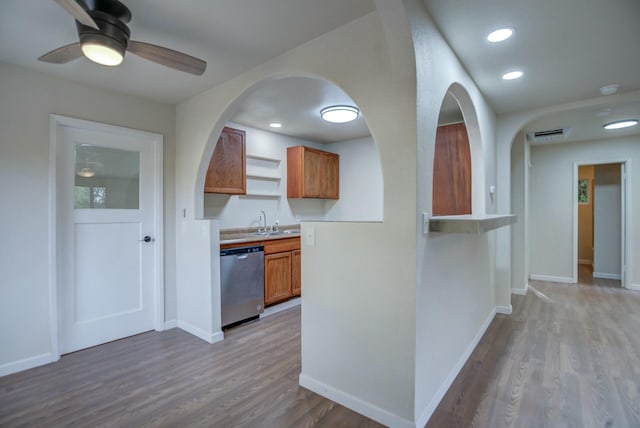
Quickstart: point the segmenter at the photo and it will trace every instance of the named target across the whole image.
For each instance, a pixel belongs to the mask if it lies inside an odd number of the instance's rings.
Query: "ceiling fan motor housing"
[[[81,44],[93,42],[113,48],[119,52],[124,56],[124,52],[126,51],[130,35],[130,31],[127,25],[119,19],[109,14],[97,10],[87,11],[101,29],[98,31],[91,27],[82,24],[76,21],[78,33]]]
[[[79,58],[83,55],[93,62],[106,66],[116,66],[122,63],[126,51],[159,64],[178,70],[196,75],[202,75],[206,68],[206,61],[172,49],[143,42],[130,40],[130,31],[127,25],[131,20],[132,16],[131,11],[118,0],[56,0],[76,21],[79,43],[74,43],[63,46],[46,53],[37,59],[41,61],[56,64],[64,64]]]

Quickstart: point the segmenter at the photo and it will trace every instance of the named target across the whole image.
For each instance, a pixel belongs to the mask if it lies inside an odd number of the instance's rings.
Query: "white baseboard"
[[[541,275],[531,274],[530,277],[531,280],[544,281],[552,282],[565,283],[574,283],[576,282],[572,279],[574,278],[557,276]]]
[[[595,278],[608,279],[621,280],[621,275],[619,274],[604,273],[598,272],[593,272],[593,277]]]
[[[316,380],[302,373],[299,375],[299,384],[303,387],[344,406],[352,410],[378,422],[386,426],[404,428],[414,428],[414,424],[408,420],[352,395]]]
[[[509,306],[496,306],[495,312],[498,314],[502,314],[509,315],[512,313],[512,305],[507,305]]]
[[[636,291],[640,291],[640,284],[629,284],[629,287],[626,289],[628,289]]]
[[[302,298],[298,297],[276,305],[274,305],[264,309],[264,313],[260,314],[260,319],[288,309],[292,308],[301,304],[301,299]]]
[[[177,320],[168,320],[170,321],[165,321],[163,328],[163,331],[168,330],[175,328],[179,327],[178,326]]]
[[[8,375],[33,368],[54,362],[55,361],[51,353],[42,354],[20,360],[7,363],[0,365],[0,377]]]
[[[525,283],[523,288],[513,288],[512,290],[512,294],[519,295],[526,295],[529,285],[528,283]]]
[[[447,376],[436,392],[435,394],[416,422],[416,426],[420,427],[424,427],[427,423],[437,407],[464,365],[483,336],[497,313],[497,308],[494,308],[485,320],[479,330],[458,361],[452,368]]]
[[[592,260],[582,259],[578,259],[578,264],[583,265],[592,265],[593,263],[593,261]]]
[[[224,340],[224,334],[220,331],[212,333],[209,333],[189,323],[182,320],[177,320],[177,327],[207,342],[211,344]]]

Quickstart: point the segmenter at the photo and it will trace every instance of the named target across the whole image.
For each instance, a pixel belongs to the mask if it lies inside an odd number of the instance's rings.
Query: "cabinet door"
[[[338,199],[339,195],[339,161],[338,155],[331,153],[306,148],[304,155],[304,197],[314,198]]]
[[[292,279],[291,270],[291,252],[285,253],[281,253],[266,255],[264,261],[264,267],[265,305],[277,302],[291,297],[291,283]]]
[[[339,157],[337,154],[302,146],[288,148],[287,153],[287,192],[289,198],[306,198],[339,199]]]
[[[291,294],[294,296],[299,296],[301,293],[301,253],[300,249],[292,252],[292,271],[291,269],[292,277],[292,287]]]
[[[245,132],[237,129],[225,127],[220,135],[210,162],[205,180],[205,193],[246,194],[246,183],[245,164],[246,160],[245,145]]]

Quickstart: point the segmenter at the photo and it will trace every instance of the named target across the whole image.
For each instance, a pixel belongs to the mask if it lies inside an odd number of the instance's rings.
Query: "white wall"
[[[414,413],[415,265],[415,203],[416,185],[415,88],[412,81],[404,79],[412,61],[391,61],[388,43],[378,14],[372,13],[322,36],[231,80],[186,101],[177,107],[176,184],[178,209],[185,208],[188,216],[178,219],[178,310],[180,320],[211,337],[220,329],[219,311],[210,304],[219,291],[214,265],[218,221],[200,220],[203,209],[201,191],[206,168],[222,126],[233,117],[234,100],[264,78],[288,75],[316,76],[336,83],[356,102],[366,119],[377,146],[384,178],[384,223],[302,222],[303,236],[309,227],[315,230],[315,245],[302,246],[302,365],[301,384],[391,426],[412,426]],[[389,111],[398,116],[389,121]]]
[[[287,147],[301,145],[305,145],[323,150],[334,151],[315,142],[274,133],[235,123],[229,122],[226,126],[246,131],[246,153],[281,160],[279,165],[273,162],[260,162],[248,158],[247,164],[265,168],[273,169],[281,174],[282,178],[280,182],[274,181],[269,181],[262,183],[265,191],[280,193],[280,198],[233,196],[210,194],[205,194],[204,205],[204,211],[205,217],[218,220],[220,229],[257,227],[261,209],[265,211],[270,226],[278,219],[281,225],[296,224],[303,220],[324,220],[325,212],[324,200],[314,199],[287,199]],[[260,185],[247,178],[247,192]]]
[[[204,217],[217,220],[220,229],[257,227],[261,209],[265,211],[269,226],[278,220],[281,225],[298,224],[302,221],[381,221],[383,214],[383,182],[379,156],[374,140],[370,137],[327,144],[296,138],[235,123],[231,121],[225,125],[246,131],[246,153],[280,160],[280,163],[270,161],[247,159],[247,168],[264,172],[278,174],[282,177],[280,181],[247,179],[247,194],[253,190],[280,193],[280,198],[253,196],[234,196],[211,194],[204,194]],[[340,199],[336,201],[316,199],[287,199],[287,147],[303,145],[338,154],[340,158]]]
[[[49,227],[49,132],[50,114],[57,114],[164,134],[165,268],[165,318],[172,319],[176,317],[174,205],[173,173],[174,169],[174,127],[175,113],[173,107],[50,77],[24,69],[0,63],[0,179],[3,184],[0,189],[0,269],[2,273],[0,281],[0,347],[0,373],[11,371],[15,368],[27,368],[31,362],[47,362],[47,355],[51,352],[49,312],[49,239],[51,231]]]
[[[432,203],[433,161],[437,123],[443,98],[449,89],[460,104],[469,136],[472,161],[472,209],[474,214],[481,215],[495,212],[495,202],[489,196],[488,187],[495,182],[495,115],[478,89],[425,12],[421,2],[415,2],[407,12],[412,26],[417,74],[418,155],[417,160],[417,210],[415,214],[417,250],[416,345],[415,419],[420,426],[424,425],[493,317],[496,309],[495,296],[495,231],[479,235],[422,233],[421,212],[431,212]]]
[[[620,279],[621,268],[621,164],[605,164],[603,165],[595,165],[594,172],[594,255],[593,276],[598,277]]]
[[[375,143],[371,137],[367,137],[348,141],[344,141],[326,145],[326,150],[339,154],[340,158],[340,199],[336,201],[330,200],[325,201],[326,215],[324,219],[328,221],[383,221],[383,176],[377,149]]]
[[[606,162],[612,160],[630,159],[633,165],[640,163],[640,137],[612,138],[605,141],[589,141],[566,144],[559,144],[532,147],[531,152],[532,167],[531,171],[530,242],[531,275],[545,276],[568,281],[572,281],[572,269],[574,261],[572,256],[573,234],[572,216],[576,198],[573,192],[573,166],[575,161],[585,164]],[[640,200],[640,175],[632,171],[628,181],[632,191],[630,200],[632,215],[638,209],[633,202]],[[631,238],[628,244],[630,260],[634,260],[640,252],[640,228],[632,225]],[[640,284],[640,269],[634,268],[633,262],[628,268],[632,284]]]
[[[516,293],[521,294],[525,293],[528,287],[528,283],[527,258],[525,254],[527,246],[526,243],[528,198],[529,146],[524,133],[519,133],[514,140],[511,152],[511,213],[518,215],[518,221],[511,228],[511,252],[512,256],[511,275],[511,284],[512,290]]]

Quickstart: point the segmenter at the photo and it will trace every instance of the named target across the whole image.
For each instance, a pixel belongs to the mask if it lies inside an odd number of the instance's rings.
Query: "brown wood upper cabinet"
[[[332,153],[304,146],[296,146],[287,148],[287,194],[288,198],[307,198],[330,199],[339,199],[339,155]]]
[[[241,130],[225,127],[220,135],[210,162],[205,180],[204,193],[216,193],[240,195],[246,194],[246,175],[245,166],[246,162],[245,139],[245,132]]]
[[[433,215],[460,215],[472,213],[471,184],[472,178],[470,148],[467,132],[464,123],[439,126],[437,129],[434,159],[433,184],[433,198],[432,203]]]

